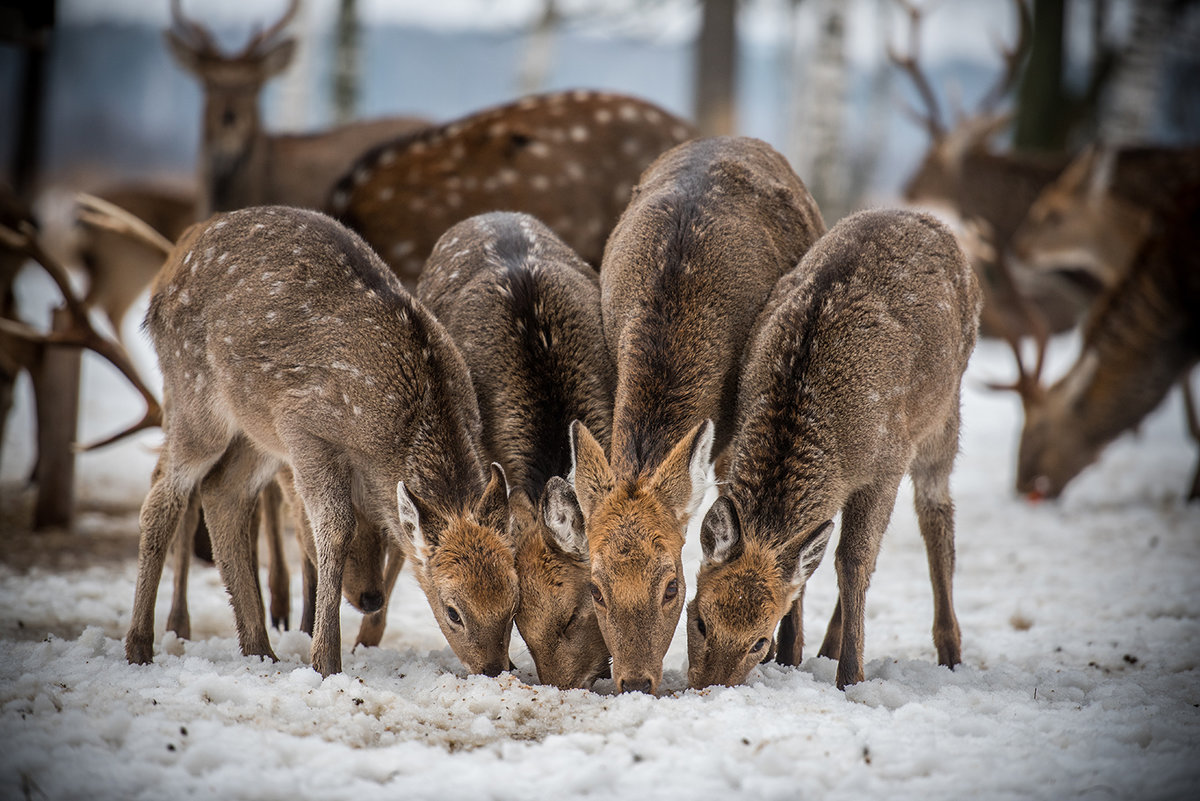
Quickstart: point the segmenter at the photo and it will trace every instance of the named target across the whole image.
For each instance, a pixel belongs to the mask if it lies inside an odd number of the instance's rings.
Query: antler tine
[[[195,50],[203,52],[215,52],[217,48],[211,33],[201,24],[186,17],[183,13],[180,0],[171,0],[171,9],[172,25],[176,34],[187,40],[187,44]]]
[[[1032,31],[1033,23],[1031,13],[1024,0],[1013,0],[1019,18],[1019,28],[1017,40],[1010,48],[997,42],[997,47],[1005,63],[1005,68],[1000,78],[985,94],[979,104],[980,113],[993,111],[994,106],[1010,92],[1015,84],[1023,61],[1032,41]]]
[[[263,31],[253,35],[243,50],[242,56],[250,55],[267,46],[291,21],[299,10],[299,0],[290,0],[289,6],[281,18]]]
[[[923,10],[907,0],[895,0],[896,4],[909,16],[909,54],[903,57],[899,56],[889,42],[886,49],[889,60],[910,77],[928,111],[925,115],[909,107],[908,112],[915,120],[926,128],[932,139],[937,140],[944,136],[946,131],[937,97],[927,77],[921,69],[917,60],[919,49],[921,19]]]
[[[1035,403],[1040,397],[1043,390],[1040,382],[1049,335],[1049,329],[1041,312],[1028,301],[1017,286],[1006,257],[1003,253],[998,253],[995,262],[996,269],[1013,306],[1023,317],[1037,345],[1034,368],[1032,372],[1026,370],[1020,348],[1021,332],[1014,332],[1012,323],[1006,321],[1003,336],[1013,350],[1018,370],[1018,377],[1013,385],[988,385],[995,389],[1010,389],[1019,392],[1025,405]]]
[[[99,197],[79,191],[76,195],[76,219],[82,224],[111,231],[128,237],[162,253],[164,257],[170,253],[173,247],[173,243],[142,220],[124,209]]]

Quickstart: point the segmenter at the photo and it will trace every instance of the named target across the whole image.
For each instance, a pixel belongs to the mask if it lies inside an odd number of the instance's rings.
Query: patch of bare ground
[[[59,528],[34,531],[32,525],[37,490],[15,483],[0,484],[0,562],[15,570],[23,572],[35,567],[51,570],[71,571],[99,565],[136,561],[138,544],[138,510],[125,508],[102,508],[83,506],[77,509],[74,526],[69,531]]]

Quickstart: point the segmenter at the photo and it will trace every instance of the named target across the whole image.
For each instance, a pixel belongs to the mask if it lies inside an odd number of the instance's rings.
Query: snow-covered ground
[[[681,625],[668,656],[662,696],[613,695],[611,682],[599,682],[595,693],[538,687],[528,653],[514,641],[515,673],[495,679],[467,675],[446,645],[415,582],[402,576],[382,647],[350,652],[359,615],[344,608],[344,673],[324,680],[308,666],[309,637],[296,632],[272,634],[278,664],[240,656],[226,597],[214,568],[193,568],[190,598],[194,641],[160,635],[154,665],[128,666],[122,642],[134,594],[137,504],[147,487],[155,436],[80,458],[79,478],[82,512],[74,534],[31,535],[19,528],[29,497],[17,487],[30,455],[27,389],[23,384],[2,460],[0,563],[0,798],[63,799],[535,799],[588,798],[781,799],[1200,799],[1200,507],[1181,500],[1195,460],[1177,393],[1133,435],[1116,442],[1055,504],[1030,505],[1010,493],[1019,408],[1015,399],[983,390],[982,381],[1007,377],[1011,360],[1003,345],[983,342],[966,377],[962,453],[954,480],[959,532],[956,595],[965,663],[953,672],[934,664],[928,570],[905,482],[867,600],[866,681],[843,692],[834,688],[835,663],[810,655],[798,669],[762,665],[743,688],[686,691],[686,637]],[[136,400],[104,366],[86,358],[83,440],[105,434],[141,413]],[[805,621],[810,643],[818,643],[833,605],[836,581],[828,559],[809,583]],[[1060,371],[1075,342],[1057,340],[1048,372]],[[168,567],[159,596],[157,624],[162,633],[170,592]],[[694,529],[684,552],[690,582],[699,549]],[[293,609],[299,606],[299,581],[293,577]]]

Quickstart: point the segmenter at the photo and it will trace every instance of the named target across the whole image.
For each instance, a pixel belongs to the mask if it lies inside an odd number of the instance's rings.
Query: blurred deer
[[[473,217],[450,228],[435,247],[418,284],[418,297],[438,317],[460,348],[470,370],[482,416],[484,452],[503,466],[511,487],[509,502],[521,598],[515,622],[531,653],[541,682],[563,688],[586,687],[608,672],[609,655],[593,609],[587,540],[567,476],[572,465],[568,428],[573,419],[582,420],[605,448],[609,443],[616,372],[602,333],[598,275],[542,223],[525,214],[499,212]]]
[[[289,66],[296,47],[295,39],[282,37],[282,33],[299,8],[299,0],[292,0],[282,17],[249,40],[240,52],[230,55],[221,52],[208,28],[184,16],[179,0],[171,0],[172,26],[165,34],[167,44],[177,62],[201,82],[205,94],[198,178],[199,189],[195,219],[206,219],[211,213],[254,205],[275,203],[317,209],[323,208],[329,189],[365,149],[397,135],[424,127],[428,122],[420,118],[400,117],[360,121],[309,134],[295,135],[269,134],[263,128],[259,108],[262,86]]]
[[[436,240],[453,224],[477,214],[498,210],[525,212],[538,218],[588,263],[598,268],[607,237],[627,203],[640,175],[660,153],[696,135],[692,125],[648,102],[618,94],[579,90],[526,97],[507,105],[480,111],[446,124],[400,137],[378,146],[358,160],[337,185],[329,199],[329,212],[361,234],[407,284],[413,287]]]
[[[918,518],[927,551],[934,596],[934,639],[940,663],[951,667],[961,662],[960,632],[953,608],[954,514],[948,483],[958,446],[961,377],[974,348],[981,297],[975,276],[949,229],[928,215],[888,210],[860,212],[839,222],[807,252],[794,273],[772,296],[773,312],[748,347],[749,361],[740,381],[738,417],[728,481],[701,524],[702,563],[688,619],[689,687],[739,684],[764,656],[780,621],[780,662],[799,664],[803,642],[801,605],[805,583],[821,559],[832,532],[834,514],[842,512],[842,531],[835,557],[840,597],[819,653],[838,660],[837,687],[862,681],[865,596],[902,476],[912,476]]]
[[[612,676],[619,691],[656,692],[662,676],[662,662],[683,607],[685,581],[680,558],[687,525],[710,485],[711,453],[723,449],[731,438],[741,358],[757,315],[779,277],[790,270],[824,231],[822,217],[805,186],[781,155],[757,139],[725,137],[691,141],[666,152],[647,170],[608,242],[600,277],[604,332],[617,369],[611,457],[581,421],[572,424],[573,482],[589,548],[593,601],[603,637],[612,654]]]
[[[214,555],[231,598],[242,653],[274,658],[266,632],[252,544],[254,508],[260,490],[287,464],[312,528],[316,554],[316,602],[311,663],[322,676],[341,671],[340,600],[346,561],[359,513],[403,549],[452,648],[470,671],[494,675],[509,667],[508,645],[519,592],[507,530],[508,508],[503,470],[482,466],[479,415],[465,362],[441,326],[358,237],[320,213],[285,207],[261,207],[219,215],[186,231],[156,280],[146,323],[162,368],[169,424],[156,476],[142,509],[138,580],[125,654],[132,664],[152,660],[154,601],[167,545],[176,533],[192,493],[197,490],[212,532]]]
[[[1182,381],[1190,433],[1200,443],[1200,431],[1186,375],[1200,355],[1200,149],[1133,148],[1117,151],[1098,149],[1086,152],[1038,199],[1015,239],[1015,252],[1026,260],[1072,268],[1080,264],[1109,284],[1084,325],[1081,354],[1066,374],[1048,389],[1039,384],[1045,340],[1039,338],[1037,362],[1032,370],[1025,369],[1017,339],[1011,339],[1020,377],[1010,388],[1020,391],[1025,413],[1017,466],[1016,490],[1037,497],[1055,497],[1121,433],[1133,427],[1160,403],[1173,383]],[[1200,468],[1189,491],[1189,499],[1200,498]]]

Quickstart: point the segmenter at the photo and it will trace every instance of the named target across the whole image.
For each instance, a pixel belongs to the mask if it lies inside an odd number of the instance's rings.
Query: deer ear
[[[690,518],[695,512],[712,482],[711,452],[713,443],[714,428],[712,420],[705,420],[690,431],[675,445],[651,477],[650,488],[657,493],[680,519]]]
[[[576,420],[571,423],[569,430],[572,456],[572,468],[570,476],[582,514],[585,518],[589,517],[601,499],[610,494],[615,486],[615,480],[603,449],[581,421]]]
[[[540,513],[544,523],[553,536],[553,542],[566,553],[580,560],[587,561],[589,557],[588,543],[586,538],[583,514],[575,493],[570,484],[561,477],[555,476],[549,479],[543,491],[540,503]]]
[[[482,496],[476,507],[475,514],[478,521],[485,526],[500,530],[507,530],[508,506],[508,488],[506,479],[503,469],[499,463],[493,462],[490,467],[489,474],[489,479]]]
[[[260,58],[260,67],[261,79],[265,81],[279,74],[288,68],[294,56],[296,48],[296,39],[289,38],[279,42],[263,54]]]
[[[780,557],[780,566],[787,581],[792,587],[793,591],[798,591],[806,582],[820,562],[833,532],[833,524],[831,520],[825,522],[807,536],[793,538],[786,547]]]
[[[437,547],[437,538],[432,526],[434,511],[416,494],[407,489],[404,482],[400,481],[397,486],[397,496],[399,517],[401,524],[409,528],[414,558],[424,563]]]
[[[740,521],[736,507],[728,497],[719,496],[707,512],[701,525],[700,538],[704,564],[721,564],[735,559],[742,554],[743,546]]]

